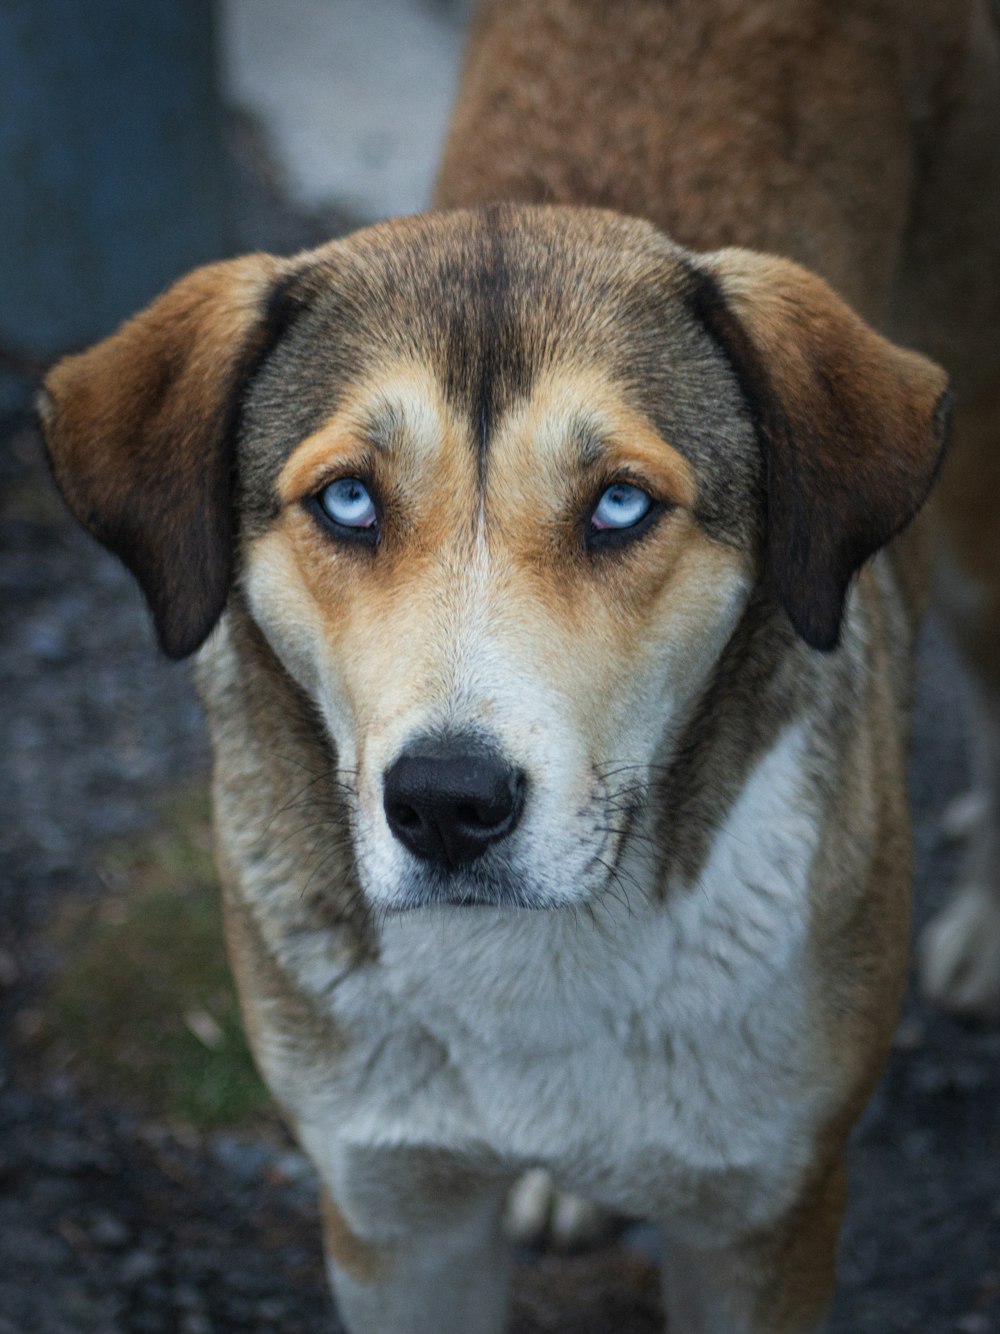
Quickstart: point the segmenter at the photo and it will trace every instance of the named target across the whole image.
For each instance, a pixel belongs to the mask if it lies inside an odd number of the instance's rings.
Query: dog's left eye
[[[348,530],[351,536],[372,540],[378,535],[378,517],[374,501],[367,486],[358,478],[348,477],[333,481],[315,495],[314,502],[323,517],[334,531]]]
[[[653,506],[653,500],[638,487],[623,482],[611,485],[603,492],[591,517],[591,527],[596,532],[630,529],[640,523],[650,512]]]

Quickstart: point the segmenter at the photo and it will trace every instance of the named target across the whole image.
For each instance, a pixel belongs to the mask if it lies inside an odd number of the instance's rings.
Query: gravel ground
[[[144,1123],[121,1109],[83,1100],[64,1082],[46,1080],[25,1055],[38,985],[56,963],[42,943],[43,927],[61,896],[92,892],[87,861],[103,840],[148,829],[160,792],[207,769],[206,745],[187,670],[158,659],[139,596],[123,571],[69,522],[49,488],[32,426],[9,421],[0,432],[0,1025],[0,1334],[114,1334],[118,1331],[335,1333],[339,1329],[324,1290],[311,1179],[301,1157],[287,1150],[228,1138],[192,1139]],[[889,1069],[855,1139],[851,1199],[832,1334],[1000,1334],[1000,1032],[964,1027],[928,1010],[911,995]],[[615,1247],[574,1259],[526,1257],[517,1274],[516,1333],[639,1334],[656,1329],[655,1281],[641,1234],[630,1249]],[[964,782],[962,690],[959,669],[932,626],[922,654],[922,687],[912,774],[917,821],[919,914],[924,917],[954,872],[955,853],[935,833],[943,804]],[[274,178],[245,170],[239,181],[246,244],[289,250],[339,229],[342,217],[302,218],[283,206]],[[253,133],[243,121],[234,123],[234,141],[243,167],[259,165]]]

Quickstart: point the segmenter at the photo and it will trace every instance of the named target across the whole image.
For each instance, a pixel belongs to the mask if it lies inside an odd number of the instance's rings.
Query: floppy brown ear
[[[700,258],[692,305],[726,356],[744,392],[764,452],[766,483],[765,579],[800,635],[813,647],[826,650],[836,647],[847,589],[859,566],[910,522],[926,499],[943,457],[952,401],[945,372],[919,354],[899,348],[876,333],[819,278],[790,261],[733,248]]]
[[[234,532],[232,493],[235,465],[235,438],[243,390],[291,316],[282,278],[283,261],[259,253],[195,270],[106,340],[57,364],[48,375],[38,404],[54,476],[74,516],[125,563],[139,581],[151,609],[162,649],[178,659],[196,650],[223,611],[231,578]]]

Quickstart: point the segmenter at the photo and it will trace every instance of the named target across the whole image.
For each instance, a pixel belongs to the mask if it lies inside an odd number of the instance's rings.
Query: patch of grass
[[[203,1129],[244,1125],[262,1115],[270,1098],[254,1067],[240,1024],[235,993],[225,958],[218,887],[212,860],[208,797],[203,789],[180,791],[164,803],[161,826],[154,834],[109,846],[97,869],[106,890],[91,903],[66,902],[55,924],[55,943],[66,964],[52,985],[43,1012],[43,1037],[49,1058],[95,1092],[161,1118]]]

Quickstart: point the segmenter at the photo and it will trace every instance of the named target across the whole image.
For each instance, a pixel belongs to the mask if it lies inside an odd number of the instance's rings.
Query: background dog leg
[[[508,1304],[510,1249],[502,1234],[501,1217],[507,1182],[471,1180],[463,1168],[451,1173],[447,1164],[433,1166],[412,1152],[386,1151],[384,1166],[378,1167],[379,1154],[365,1152],[362,1165],[339,1163],[335,1190],[324,1187],[321,1200],[328,1274],[342,1321],[350,1334],[503,1334]]]
[[[938,593],[941,609],[972,678],[971,752],[973,791],[978,801],[969,820],[962,870],[949,901],[925,929],[919,947],[920,978],[927,995],[945,1008],[989,1019],[1000,1019],[1000,530],[995,503],[1000,485],[1000,386],[965,403],[957,418],[954,448],[943,473],[935,518],[939,527]]]
[[[974,681],[976,710],[971,729],[978,747],[976,779],[986,794],[986,809],[970,833],[964,871],[950,902],[926,929],[920,944],[920,975],[926,993],[944,1006],[988,1017],[1000,1015],[1000,716],[1000,528],[996,503],[1000,490],[1000,377],[996,358],[1000,331],[1000,138],[995,131],[1000,113],[1000,39],[996,4],[940,6],[940,17],[950,35],[938,87],[945,92],[924,157],[897,294],[896,335],[941,361],[955,377],[956,407],[953,440],[930,508],[939,536],[938,604]]]
[[[1000,692],[979,690],[973,730],[973,776],[980,805],[969,829],[961,879],[945,907],[928,923],[920,943],[919,960],[923,987],[929,997],[948,1009],[997,1020],[1000,1016]]]

